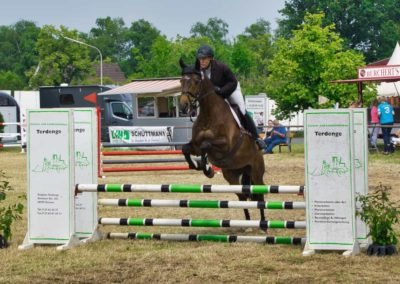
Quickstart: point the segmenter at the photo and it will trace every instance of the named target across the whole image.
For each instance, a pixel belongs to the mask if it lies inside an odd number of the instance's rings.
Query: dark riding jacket
[[[236,78],[233,73],[227,65],[219,61],[215,60],[211,60],[210,65],[211,63],[211,80],[214,85],[220,88],[219,92],[217,93],[223,97],[223,98],[227,98],[236,90],[238,82]]]

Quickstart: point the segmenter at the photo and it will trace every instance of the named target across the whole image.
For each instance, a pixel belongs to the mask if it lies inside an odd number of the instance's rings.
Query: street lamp
[[[103,68],[102,59],[102,55],[101,50],[94,46],[75,39],[70,38],[63,35],[60,35],[64,38],[70,41],[87,46],[93,48],[97,50],[100,56],[100,71],[101,87],[103,84]]]

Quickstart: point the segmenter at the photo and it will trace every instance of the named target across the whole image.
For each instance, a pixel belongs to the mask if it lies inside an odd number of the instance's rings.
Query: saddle
[[[242,132],[246,134],[251,136],[251,134],[244,126],[246,125],[244,116],[241,112],[237,104],[231,104],[226,100],[224,101],[227,103],[238,126],[241,131]]]

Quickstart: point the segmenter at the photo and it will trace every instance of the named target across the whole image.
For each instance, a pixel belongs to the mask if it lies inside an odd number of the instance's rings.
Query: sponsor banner
[[[352,251],[356,242],[355,205],[355,158],[354,149],[353,114],[351,109],[339,109],[337,110],[307,110],[304,117],[305,161],[306,195],[307,233],[307,245],[308,249],[327,250],[341,250]]]
[[[400,66],[394,66],[383,66],[373,67],[359,68],[358,71],[358,78],[361,79],[384,79],[399,78],[400,76]]]
[[[145,126],[129,127],[123,126],[121,127],[109,127],[110,143],[118,144],[123,143],[129,144],[134,143],[163,143],[172,142],[173,136],[173,126],[162,127],[152,126]],[[152,147],[152,149],[167,149],[171,147]],[[147,146],[146,149],[150,149]]]
[[[75,166],[75,183],[84,183],[88,184],[93,183],[97,183],[97,172],[98,168],[97,153],[97,120],[96,109],[92,108],[74,108],[73,111],[74,120]],[[75,198],[75,227],[76,235],[81,238],[90,237],[97,227],[97,192],[85,192],[78,194]]]
[[[44,109],[42,110],[27,110],[27,130],[28,146],[27,150],[28,200],[28,230],[27,239],[25,245],[34,243],[53,244],[67,244],[74,234],[74,197],[75,171],[73,150],[74,146],[73,112],[69,109]]]
[[[250,113],[257,127],[261,127],[265,125],[266,125],[266,96],[262,95],[258,95],[260,96],[246,96],[245,99],[246,110]]]

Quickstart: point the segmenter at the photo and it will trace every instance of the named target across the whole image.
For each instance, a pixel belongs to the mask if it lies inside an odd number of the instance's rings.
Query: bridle
[[[189,105],[189,109],[191,110],[190,115],[190,119],[193,123],[193,117],[195,117],[195,112],[196,110],[199,106],[199,102],[202,98],[201,94],[201,90],[203,81],[201,78],[200,83],[200,85],[195,94],[194,94],[188,90],[184,92],[182,92],[182,95],[186,95],[188,97]],[[183,86],[183,80],[185,83],[185,85],[192,80],[194,80],[192,78],[186,75],[185,74],[181,81]]]

